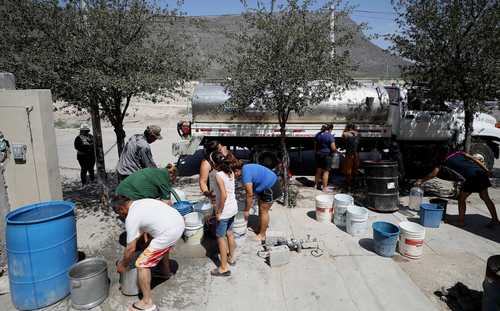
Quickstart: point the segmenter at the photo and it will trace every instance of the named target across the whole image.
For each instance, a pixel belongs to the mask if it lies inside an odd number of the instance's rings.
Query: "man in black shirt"
[[[74,146],[77,151],[77,159],[80,165],[81,169],[81,173],[80,173],[82,185],[87,185],[87,171],[91,182],[93,182],[95,178],[94,173],[95,158],[94,147],[94,142],[93,137],[90,133],[90,127],[86,124],[82,124],[80,128],[80,134],[76,137],[74,142]]]

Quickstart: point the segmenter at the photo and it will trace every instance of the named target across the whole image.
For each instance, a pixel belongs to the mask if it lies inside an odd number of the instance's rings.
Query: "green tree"
[[[403,75],[405,79],[414,84],[425,84],[435,99],[462,102],[465,118],[465,150],[469,151],[471,147],[471,138],[474,115],[484,108],[484,101],[499,98],[500,82],[500,2],[493,0],[425,0],[393,0],[393,4],[398,14],[397,22],[399,26],[399,32],[393,35],[394,49],[397,53],[411,61],[409,65],[403,68]]]
[[[229,78],[223,82],[230,96],[226,108],[243,111],[252,103],[259,105],[262,110],[276,115],[276,120],[280,128],[280,139],[283,162],[283,172],[286,194],[288,189],[288,166],[289,162],[286,144],[286,127],[290,114],[300,115],[326,99],[337,96],[352,82],[351,73],[355,67],[351,64],[349,52],[345,48],[351,44],[354,33],[358,29],[342,27],[339,21],[347,15],[347,10],[341,9],[339,1],[329,1],[319,9],[315,0],[288,0],[282,5],[276,5],[274,0],[267,3],[259,0],[255,9],[247,8],[242,33],[235,36],[235,41],[229,49],[235,52],[233,56],[225,61],[225,67]],[[330,39],[333,30],[335,34],[335,40]],[[331,14],[335,7],[335,15]],[[335,16],[333,24],[331,16]]]
[[[104,159],[100,121],[101,116],[108,119],[114,128],[119,155],[123,147],[125,135],[123,124],[132,96],[166,96],[182,92],[183,84],[200,73],[202,66],[197,62],[194,51],[183,34],[172,30],[172,22],[181,17],[177,9],[159,9],[154,1],[140,0],[73,0],[61,2],[56,0],[5,0],[0,5],[0,27],[6,31],[0,31],[0,50],[6,51],[0,55],[0,69],[15,73],[20,88],[50,88],[57,99],[61,99],[90,111],[96,140],[96,157],[99,176],[105,179]]]

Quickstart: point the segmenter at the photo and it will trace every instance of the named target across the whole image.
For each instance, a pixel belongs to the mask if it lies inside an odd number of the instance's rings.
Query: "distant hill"
[[[213,59],[212,55],[225,55],[224,49],[229,40],[225,33],[235,33],[239,32],[244,19],[242,15],[222,15],[220,16],[190,17],[184,17],[176,20],[173,25],[174,27],[185,32],[191,39],[203,57],[209,59]],[[350,49],[353,61],[359,66],[355,74],[355,78],[370,78],[374,79],[397,78],[400,76],[400,71],[399,66],[405,63],[402,58],[392,55],[386,51],[369,41],[362,33],[358,33],[355,37],[353,45]],[[209,79],[221,79],[225,78],[224,71],[220,63],[213,62],[208,69],[204,78]],[[350,18],[343,22],[355,24]]]

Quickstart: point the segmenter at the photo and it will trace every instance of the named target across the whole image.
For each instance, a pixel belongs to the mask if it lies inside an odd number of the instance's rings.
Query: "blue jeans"
[[[221,238],[226,236],[227,231],[231,231],[233,226],[234,219],[235,217],[234,216],[228,219],[222,219],[218,221],[217,220],[216,231],[216,236],[217,238]]]

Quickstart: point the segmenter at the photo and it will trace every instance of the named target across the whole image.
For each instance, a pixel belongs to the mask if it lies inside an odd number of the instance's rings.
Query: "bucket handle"
[[[80,288],[82,286],[81,281],[73,280],[71,282],[71,287],[74,288]]]

